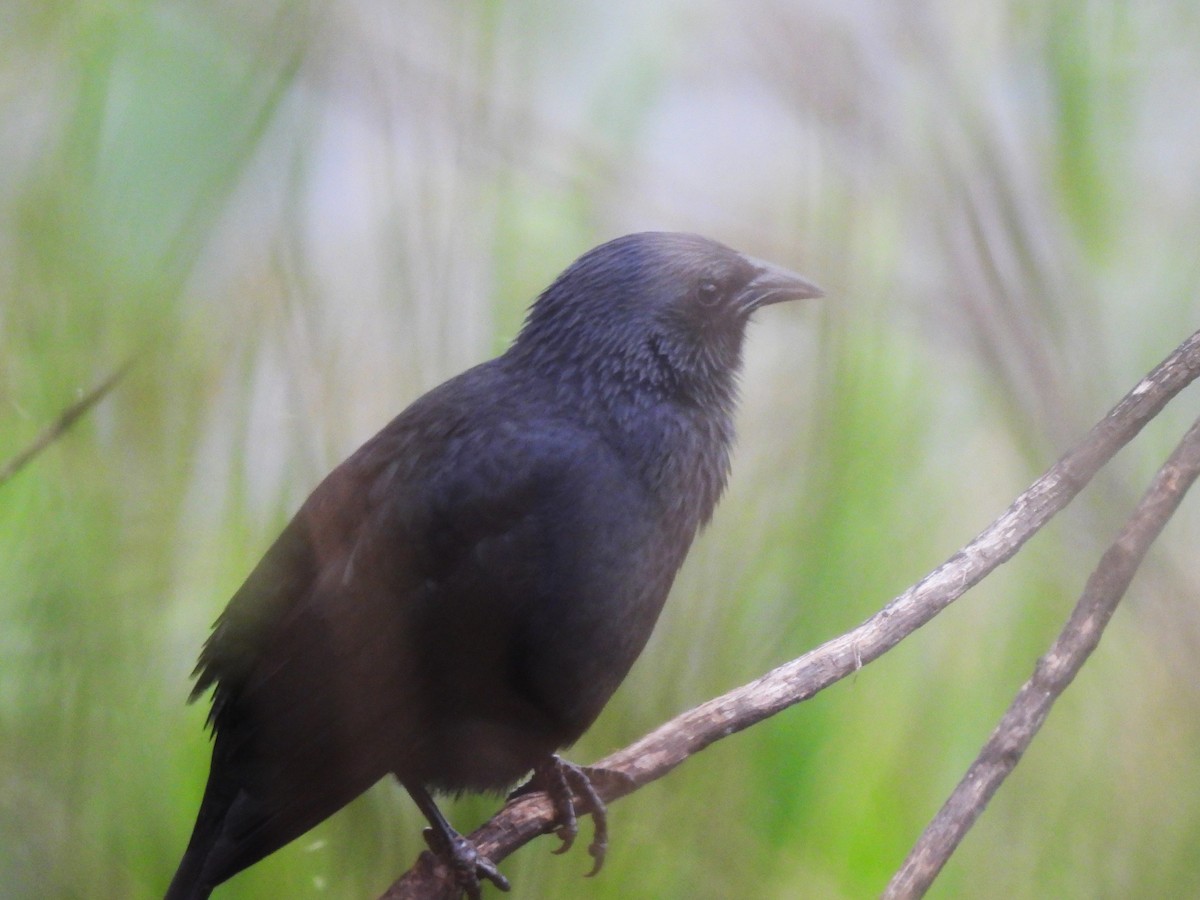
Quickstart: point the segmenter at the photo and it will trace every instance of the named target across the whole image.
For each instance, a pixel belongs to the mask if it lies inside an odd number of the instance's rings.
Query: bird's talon
[[[578,826],[573,823],[571,826],[563,825],[555,831],[555,835],[560,839],[561,843],[559,847],[552,851],[555,855],[561,855],[567,853],[573,845],[578,834]]]
[[[548,794],[553,803],[559,827],[553,832],[563,843],[552,852],[558,855],[566,853],[574,844],[579,831],[575,800],[576,795],[587,801],[593,821],[594,835],[588,851],[594,863],[586,877],[592,877],[600,871],[604,862],[607,846],[607,809],[592,783],[587,769],[570,763],[555,756],[537,769],[529,783],[513,792],[513,796],[520,796],[532,790],[543,790]]]
[[[499,891],[506,892],[511,891],[511,885],[507,879],[490,859],[477,854],[476,863],[476,883],[478,884],[479,877],[485,878],[493,884]]]
[[[598,841],[593,841],[588,848],[588,852],[593,860],[593,865],[590,871],[586,873],[585,877],[591,878],[600,872],[603,866],[607,849],[607,842],[602,843]]]

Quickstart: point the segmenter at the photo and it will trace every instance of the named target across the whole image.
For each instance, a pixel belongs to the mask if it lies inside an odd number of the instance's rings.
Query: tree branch
[[[1113,544],[1107,549],[1090,578],[1069,619],[1050,649],[1038,662],[1030,679],[1024,684],[975,761],[920,838],[883,893],[886,900],[923,896],[938,873],[1037,734],[1058,697],[1065,691],[1095,647],[1145,555],[1200,472],[1200,420],[1196,421],[1159,472]]]
[[[11,479],[17,472],[58,439],[80,418],[100,401],[119,381],[125,375],[133,360],[126,362],[91,391],[63,410],[56,419],[41,432],[29,446],[0,466],[0,486]]]
[[[687,711],[631,745],[601,760],[595,767],[609,771],[610,777],[597,779],[596,788],[604,802],[615,800],[660,777],[719,739],[742,730],[812,696],[869,663],[924,624],[1009,558],[1057,512],[1066,506],[1091,479],[1166,403],[1200,374],[1200,334],[1195,333],[1131,390],[1085,438],[1038,479],[997,519],[965,547],[862,624],[750,683]],[[543,793],[533,793],[512,801],[469,837],[481,853],[496,863],[554,825],[552,804]],[[458,894],[450,871],[426,851],[411,870],[387,890],[380,900],[455,898]],[[578,797],[581,811],[587,803]]]

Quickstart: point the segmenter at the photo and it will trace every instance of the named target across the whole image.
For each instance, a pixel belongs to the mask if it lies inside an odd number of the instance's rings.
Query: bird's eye
[[[697,295],[700,304],[705,307],[711,307],[716,305],[720,299],[720,291],[716,283],[710,280],[705,280],[699,283]]]

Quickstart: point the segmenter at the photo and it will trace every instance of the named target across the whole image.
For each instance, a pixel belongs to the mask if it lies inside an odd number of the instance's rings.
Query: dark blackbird
[[[577,740],[593,722],[642,650],[693,538],[710,517],[727,480],[737,375],[747,319],[761,305],[821,295],[804,279],[699,236],[645,232],[619,238],[585,253],[537,299],[510,350],[423,395],[323,480],[231,600],[201,652],[193,699],[214,686],[210,720],[215,736],[210,773],[193,834],[166,898],[206,898],[217,885],[309,830],[390,773],[399,779],[430,822],[429,845],[454,868],[464,891],[478,897],[480,876],[506,889],[504,877],[445,822],[428,792],[502,791],[532,771],[537,785],[554,789],[567,843],[575,834],[568,784],[588,796],[586,774],[553,754]]]

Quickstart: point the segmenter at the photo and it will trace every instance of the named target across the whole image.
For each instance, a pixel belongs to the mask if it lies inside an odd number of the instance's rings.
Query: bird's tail
[[[209,863],[223,830],[237,791],[235,784],[219,777],[221,745],[214,746],[213,761],[194,827],[185,852],[165,895],[164,900],[206,900],[222,878],[214,878]]]
[[[208,900],[213,887],[200,881],[207,855],[204,848],[189,846],[166,892],[164,900]]]
[[[165,896],[165,900],[206,900],[215,887],[309,830],[367,788],[378,778],[364,779],[344,789],[341,782],[334,782],[335,790],[299,792],[290,804],[263,805],[262,801],[241,788],[241,780],[231,774],[229,761],[222,755],[224,749],[219,736],[207,785],[189,843]]]

